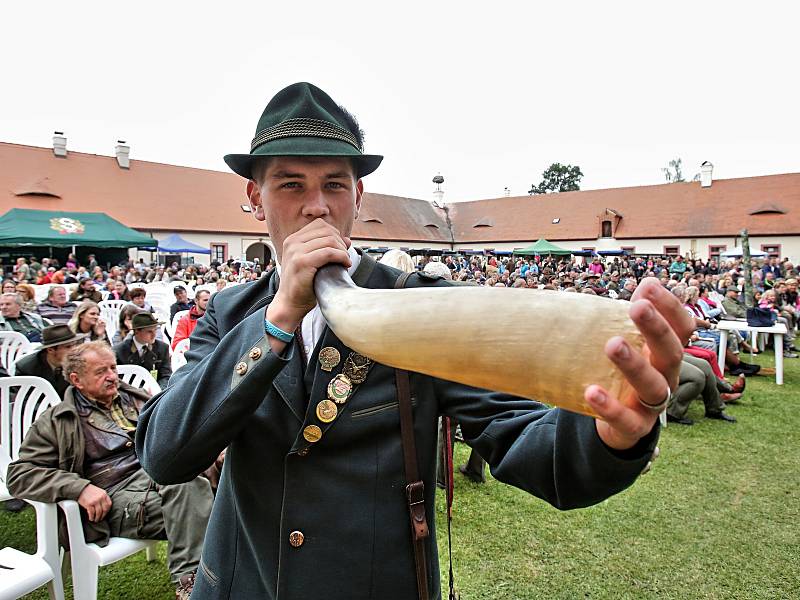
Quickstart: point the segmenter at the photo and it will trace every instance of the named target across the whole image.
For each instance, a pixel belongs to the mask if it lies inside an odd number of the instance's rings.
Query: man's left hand
[[[630,448],[651,431],[659,414],[642,405],[638,399],[647,404],[655,406],[661,403],[669,393],[677,388],[684,346],[693,329],[692,319],[675,297],[654,278],[646,278],[639,284],[631,299],[630,317],[644,336],[646,345],[642,352],[636,351],[622,337],[615,337],[606,342],[605,351],[610,360],[619,368],[633,389],[633,394],[628,398],[615,398],[608,391],[597,385],[588,386],[584,394],[586,400],[599,416],[596,422],[597,432],[605,444],[614,449],[621,450]]]

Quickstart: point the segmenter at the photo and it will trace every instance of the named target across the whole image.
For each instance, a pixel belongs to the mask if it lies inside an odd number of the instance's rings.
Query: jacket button
[[[304,534],[300,531],[292,531],[289,536],[289,542],[291,546],[297,548],[303,545],[304,541]]]
[[[257,347],[255,347],[250,350],[249,354],[249,358],[253,360],[257,360],[261,357],[262,353],[261,349]]]
[[[235,370],[237,374],[237,375],[242,376],[247,372],[248,368],[247,363],[244,362],[240,362],[236,365]]]

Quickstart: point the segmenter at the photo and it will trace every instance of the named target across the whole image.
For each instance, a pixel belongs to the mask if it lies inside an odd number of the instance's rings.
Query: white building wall
[[[725,246],[727,251],[739,246],[739,237],[700,238],[626,239],[607,238],[563,241],[552,241],[557,245],[568,249],[579,250],[583,248],[593,248],[597,250],[606,250],[633,247],[636,254],[648,254],[659,255],[663,253],[665,246],[678,246],[682,255],[708,260],[710,246]],[[780,245],[780,257],[789,257],[796,265],[800,258],[800,236],[754,236],[750,238],[751,250],[761,250],[763,245]],[[537,240],[533,240],[509,243],[464,243],[455,245],[455,250],[480,250],[488,248],[504,251],[509,251],[531,245]]]

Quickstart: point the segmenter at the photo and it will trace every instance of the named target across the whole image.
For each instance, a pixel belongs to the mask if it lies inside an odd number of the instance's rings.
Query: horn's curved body
[[[505,289],[464,286],[413,288],[397,290],[358,288],[340,265],[327,265],[315,277],[315,293],[322,312],[332,330],[347,346],[379,363],[477,387],[510,393],[585,414],[595,415],[583,398],[585,387],[596,382],[620,399],[631,392],[622,375],[605,355],[604,347],[609,338],[621,334],[635,349],[642,349],[643,337],[628,316],[629,303],[584,294],[522,289]]]

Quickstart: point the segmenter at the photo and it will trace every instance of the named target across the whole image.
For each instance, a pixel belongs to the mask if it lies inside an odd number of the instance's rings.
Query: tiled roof
[[[615,233],[616,239],[733,236],[746,227],[751,235],[768,234],[800,234],[800,173],[712,181],[711,187],[702,188],[700,182],[693,182],[529,196],[500,198],[449,204],[454,236],[458,243],[527,241],[542,238],[553,241],[595,239],[600,233],[600,215],[607,214],[613,222],[615,213],[621,215]]]
[[[0,142],[0,215],[13,207],[48,210],[68,210],[86,212],[103,212],[129,226],[142,231],[162,230],[225,232],[247,234],[264,234],[267,227],[240,208],[247,203],[244,180],[236,174],[135,160],[131,160],[129,169],[120,169],[115,158],[70,151],[65,159],[56,157],[51,149]],[[442,212],[425,201],[366,192],[359,220],[354,227],[353,238],[450,243],[450,234]],[[373,214],[379,222],[368,220]]]
[[[800,173],[713,181],[712,187],[702,188],[699,182],[682,183],[507,198],[499,198],[448,204],[449,215],[427,201],[367,192],[352,237],[356,239],[420,243],[490,244],[494,243],[527,242],[541,238],[556,241],[595,239],[600,233],[600,214],[614,221],[616,239],[733,236],[746,226],[751,234],[800,235]],[[115,158],[70,151],[66,158],[55,157],[51,149],[0,142],[0,215],[12,208],[104,212],[128,226],[145,231],[170,230],[264,235],[265,226],[239,207],[246,202],[244,180],[235,174],[135,160],[130,160],[130,169],[120,169]]]

